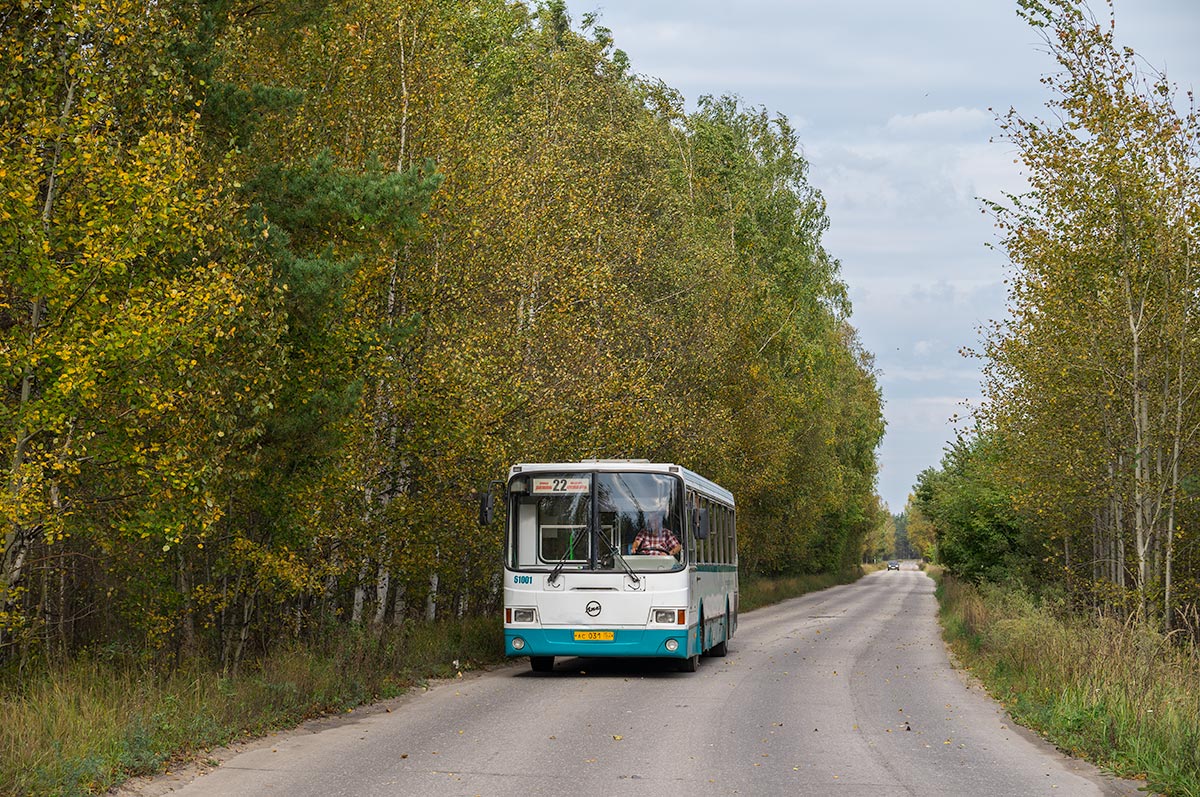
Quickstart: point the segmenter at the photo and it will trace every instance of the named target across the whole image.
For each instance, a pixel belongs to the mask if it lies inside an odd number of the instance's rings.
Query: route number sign
[[[536,495],[555,495],[586,494],[590,492],[591,482],[590,476],[574,477],[533,478],[531,492]]]

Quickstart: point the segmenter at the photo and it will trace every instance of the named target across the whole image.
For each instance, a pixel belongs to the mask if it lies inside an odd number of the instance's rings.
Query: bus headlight
[[[512,645],[513,649],[518,651],[523,649],[525,645],[525,641],[519,637],[514,637],[512,640]]]
[[[675,610],[669,609],[655,609],[653,612],[653,620],[655,623],[674,624],[676,614]]]
[[[512,614],[514,623],[534,623],[536,615],[534,608],[514,608]]]
[[[665,646],[668,651],[674,652],[678,649],[679,645],[678,641],[674,639],[669,639],[665,642]]]

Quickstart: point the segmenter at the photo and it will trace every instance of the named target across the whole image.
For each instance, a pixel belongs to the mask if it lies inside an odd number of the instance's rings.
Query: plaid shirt
[[[671,553],[680,543],[677,537],[668,529],[661,528],[657,530],[644,529],[637,534],[634,541],[636,548],[635,552],[640,554],[661,555],[672,555]]]

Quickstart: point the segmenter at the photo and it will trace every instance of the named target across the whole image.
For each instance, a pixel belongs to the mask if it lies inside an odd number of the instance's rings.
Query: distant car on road
[[[888,562],[887,567],[889,571],[893,570],[900,571],[900,565],[898,561],[893,560]]]

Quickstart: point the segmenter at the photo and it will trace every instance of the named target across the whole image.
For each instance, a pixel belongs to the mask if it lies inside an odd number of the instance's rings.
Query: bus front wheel
[[[541,673],[544,672],[552,672],[554,664],[554,656],[530,656],[530,663],[532,671]]]

